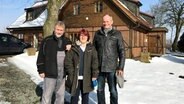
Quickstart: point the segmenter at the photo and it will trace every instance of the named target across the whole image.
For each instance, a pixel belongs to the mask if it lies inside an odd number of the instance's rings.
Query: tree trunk
[[[174,40],[172,46],[172,50],[174,53],[177,49],[177,44],[179,36],[179,34],[181,30],[181,28],[183,24],[180,24],[176,25],[176,32]]]
[[[180,33],[176,32],[174,40],[172,46],[172,50],[174,53],[177,49],[177,43],[179,35],[179,34]]]
[[[61,2],[65,0],[48,0],[47,9],[47,14],[48,12],[47,17],[47,18],[44,25],[43,29],[44,37],[46,37],[52,34],[53,32],[55,23],[58,21],[58,16],[59,10],[63,2]]]

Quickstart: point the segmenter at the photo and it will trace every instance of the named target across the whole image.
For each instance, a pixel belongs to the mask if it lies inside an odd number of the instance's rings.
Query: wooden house
[[[135,58],[140,57],[141,52],[145,52],[143,51],[150,52],[152,56],[153,55],[160,55],[165,54],[166,40],[166,35],[167,29],[164,27],[155,27],[154,24],[154,16],[141,12],[140,11],[139,9],[142,5],[140,1],[138,0],[64,0],[63,4],[58,15],[59,19],[60,20],[64,21],[66,25],[66,31],[65,35],[71,39],[73,41],[75,41],[78,34],[78,32],[81,28],[85,28],[86,29],[90,32],[91,40],[93,40],[93,38],[95,31],[99,29],[102,25],[102,17],[106,14],[112,15],[114,23],[113,26],[120,31],[121,31],[123,38],[124,36],[124,41],[126,48],[126,57],[129,58]],[[40,27],[32,26],[34,27],[25,27],[11,28],[11,26],[7,29],[9,29],[11,33],[19,35],[20,34],[25,41],[29,40],[29,42],[34,40],[30,40],[30,39],[34,39],[33,36],[34,34],[36,38],[40,42],[43,32],[42,27],[43,29],[43,25],[38,26]],[[26,11],[26,18],[28,19],[30,10],[35,11],[39,8],[45,8],[46,3],[42,4],[44,5],[35,6],[25,9]],[[47,11],[43,9],[39,9],[42,10],[42,14]],[[30,21],[24,21],[24,23],[28,22]],[[30,22],[34,21],[35,20],[31,20]],[[45,2],[47,1],[42,1]]]

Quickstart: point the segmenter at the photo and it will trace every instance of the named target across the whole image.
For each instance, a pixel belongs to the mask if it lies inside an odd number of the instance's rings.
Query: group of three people
[[[105,82],[107,81],[109,87],[110,97],[110,104],[118,104],[118,95],[116,85],[116,74],[123,76],[123,74],[125,59],[124,45],[122,39],[123,39],[122,35],[120,31],[116,30],[112,27],[113,21],[112,17],[107,14],[103,16],[103,25],[101,29],[95,32],[94,38],[92,44],[90,41],[90,36],[88,31],[84,29],[80,30],[78,37],[78,41],[72,45],[69,39],[63,36],[65,30],[65,26],[62,21],[58,21],[55,26],[54,31],[52,35],[45,38],[42,42],[40,47],[38,56],[37,60],[37,64],[38,72],[41,78],[44,78],[42,99],[40,104],[51,104],[51,100],[53,92],[55,92],[55,104],[64,104],[64,98],[65,88],[71,95],[71,99],[70,104],[78,104],[79,96],[81,91],[82,104],[88,104],[89,94],[94,89],[92,83],[93,81],[97,80],[98,85],[97,88],[97,92],[98,104],[106,104],[105,99]]]

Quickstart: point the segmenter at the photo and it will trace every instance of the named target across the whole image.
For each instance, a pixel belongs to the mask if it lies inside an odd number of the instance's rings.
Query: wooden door
[[[162,53],[163,48],[163,44],[162,39],[159,35],[149,35],[148,38],[148,51],[152,54],[162,54],[163,52]]]

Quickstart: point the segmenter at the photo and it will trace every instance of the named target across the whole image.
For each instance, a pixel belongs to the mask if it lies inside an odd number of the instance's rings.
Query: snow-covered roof
[[[26,21],[26,10],[25,13],[22,15],[14,22],[9,26],[6,28],[14,28],[29,27],[36,27],[43,26],[45,22],[47,15],[47,10],[44,10],[44,12],[42,12],[40,16],[37,18],[31,21]],[[32,8],[44,5],[48,3],[48,1],[41,1],[39,2],[34,3],[36,4],[32,4],[34,5],[29,8]]]
[[[41,5],[45,5],[49,2],[47,1],[43,1],[35,3],[32,7],[37,7]]]
[[[7,27],[10,28],[14,28],[29,27],[36,27],[43,26],[45,22],[47,15],[47,10],[44,10],[44,11],[39,17],[34,20],[30,21],[26,21],[26,12],[21,16],[13,23],[9,26]]]
[[[38,27],[43,26],[46,20],[47,16],[47,10],[45,10],[39,17],[31,21],[26,21],[26,12],[22,15],[13,23],[9,26],[6,28],[16,28],[31,27]],[[48,1],[40,1],[38,2],[37,2],[30,7],[31,8],[39,7],[40,6],[44,5],[48,3]],[[68,0],[64,0],[62,4],[63,4],[60,9],[62,9],[62,8]],[[30,8],[25,8],[28,9]]]

